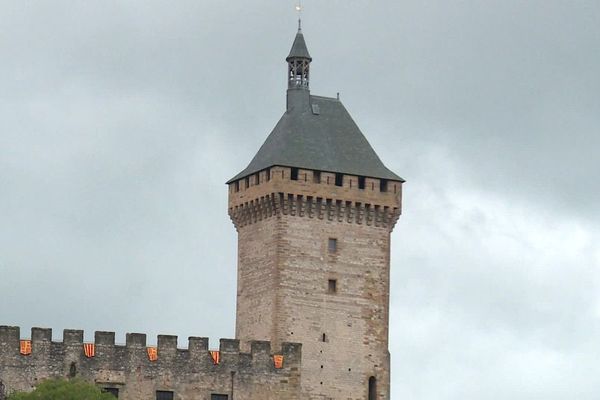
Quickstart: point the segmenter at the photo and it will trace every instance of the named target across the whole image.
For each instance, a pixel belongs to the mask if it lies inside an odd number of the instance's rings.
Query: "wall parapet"
[[[157,362],[161,362],[162,356],[178,357],[180,361],[187,359],[196,362],[205,362],[207,366],[215,366],[214,360],[210,357],[209,339],[205,337],[188,337],[188,348],[178,348],[178,337],[173,335],[157,335],[157,346],[147,346],[146,339],[148,335],[140,333],[127,333],[125,345],[115,344],[115,332],[95,331],[93,345],[103,349],[103,352],[93,357],[86,357],[83,350],[84,339],[84,331],[64,329],[62,342],[52,341],[52,329],[35,327],[31,329],[31,339],[21,338],[19,327],[11,326],[0,326],[0,367],[4,365],[6,359],[20,354],[20,340],[31,340],[31,355],[34,359],[40,352],[46,351],[47,344],[52,344],[52,351],[57,355],[78,352],[81,359],[88,358],[91,363],[96,357],[99,361],[113,351],[139,352],[151,347],[156,347],[158,354]],[[257,360],[263,360],[270,359],[275,354],[286,356],[287,364],[299,365],[301,358],[301,344],[291,343],[283,343],[282,348],[272,353],[270,342],[258,341],[251,342],[251,351],[247,353],[241,352],[239,339],[220,339],[219,348],[212,350],[221,352],[223,362],[228,361],[234,364],[241,359],[250,359],[255,366]],[[23,356],[23,362],[29,360],[28,356]]]
[[[0,379],[9,390],[30,390],[43,379],[77,376],[104,386],[129,387],[129,392],[148,390],[140,387],[140,380],[145,381],[148,387],[158,390],[169,390],[170,385],[174,391],[184,392],[204,379],[214,392],[224,391],[220,387],[231,381],[233,375],[242,382],[271,382],[274,386],[269,389],[275,393],[280,390],[287,391],[291,385],[293,391],[299,388],[301,356],[301,344],[283,343],[280,349],[272,350],[270,342],[252,342],[250,352],[241,352],[239,339],[221,339],[218,348],[211,351],[207,337],[188,337],[188,348],[178,348],[176,335],[157,335],[157,346],[148,346],[145,333],[127,333],[125,345],[115,344],[115,332],[95,331],[93,344],[84,342],[84,332],[80,330],[63,330],[63,341],[52,341],[52,329],[32,327],[30,339],[21,338],[21,328],[13,326],[0,326]],[[274,360],[276,355],[283,356],[283,365],[276,366]],[[28,343],[28,352],[23,352],[22,341]],[[147,397],[136,395],[122,397],[134,399]],[[250,390],[264,390],[257,385]]]

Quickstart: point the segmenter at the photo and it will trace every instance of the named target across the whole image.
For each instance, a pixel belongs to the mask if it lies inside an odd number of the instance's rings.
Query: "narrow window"
[[[266,181],[270,181],[271,177],[270,174],[271,176],[271,171],[269,167],[267,170],[266,168]]]
[[[119,396],[119,389],[117,388],[103,388],[100,390],[104,393],[107,393],[112,395],[113,397],[118,398]]]
[[[368,399],[371,400],[376,400],[377,393],[376,386],[376,378],[372,376],[369,378],[368,387]]]
[[[384,179],[380,179],[380,192],[387,192],[388,182],[388,181]]]
[[[366,178],[363,176],[359,176],[358,179],[358,185],[359,189],[365,189],[365,184]]]
[[[316,183],[321,183],[321,172],[319,171],[313,171],[313,182]]]
[[[173,400],[173,392],[171,391],[156,391],[156,400]]]
[[[298,168],[291,168],[291,180],[298,180],[298,172],[299,172]]]
[[[335,279],[329,279],[328,282],[328,292],[331,294],[333,294],[337,292],[337,280]]]
[[[333,238],[329,238],[328,241],[328,249],[329,253],[336,253],[337,249],[337,239]]]
[[[339,173],[336,173],[335,176],[335,185],[338,186],[343,186],[343,174]]]
[[[245,189],[248,189],[250,186],[250,179],[251,178],[247,177],[245,179]]]
[[[211,394],[211,400],[228,400],[228,395],[226,394]]]
[[[234,190],[235,192],[239,192],[240,188],[239,180],[237,181],[235,181],[234,184]]]
[[[260,183],[260,173],[256,173],[255,176],[255,185],[259,185]]]
[[[74,378],[77,374],[77,369],[76,364],[75,362],[71,362],[69,370],[69,376],[70,378]]]
[[[325,333],[323,333],[322,336],[322,342],[326,342],[327,341],[327,337]]]

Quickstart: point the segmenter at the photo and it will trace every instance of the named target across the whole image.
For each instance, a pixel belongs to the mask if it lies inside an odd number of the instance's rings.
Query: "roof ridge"
[[[313,97],[317,98],[331,100],[338,101],[342,102],[340,100],[335,97],[331,97],[325,96],[315,95],[311,94],[311,97]]]

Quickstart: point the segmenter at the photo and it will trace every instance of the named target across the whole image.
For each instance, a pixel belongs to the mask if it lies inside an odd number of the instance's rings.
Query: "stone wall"
[[[20,329],[16,327],[0,326],[0,380],[5,385],[7,393],[15,391],[30,391],[41,381],[48,378],[65,378],[76,376],[102,387],[119,389],[119,398],[128,400],[155,399],[157,391],[172,391],[176,400],[211,400],[211,394],[225,394],[236,400],[274,399],[301,400],[300,384],[301,344],[283,343],[280,350],[274,354],[283,355],[283,368],[275,368],[271,343],[263,341],[252,341],[248,353],[240,353],[239,340],[221,339],[219,351],[220,357],[219,363],[215,364],[209,351],[207,338],[189,337],[188,349],[178,349],[176,336],[159,335],[157,348],[158,358],[155,362],[149,360],[146,343],[146,335],[134,333],[127,334],[125,345],[115,345],[115,335],[111,332],[95,332],[95,356],[88,358],[83,352],[83,330],[64,330],[63,342],[52,341],[51,329],[33,328],[31,332],[31,355],[20,355]]]
[[[236,317],[236,336],[243,343],[257,337],[277,344],[288,341],[301,342],[303,346],[302,389],[306,398],[321,400],[364,400],[368,398],[369,378],[377,381],[376,400],[390,399],[390,357],[388,349],[390,246],[390,234],[400,216],[402,185],[399,181],[388,181],[386,190],[381,190],[379,179],[365,178],[359,188],[359,176],[344,175],[340,186],[335,184],[336,176],[332,173],[299,169],[293,180],[290,167],[273,167],[229,185],[229,214],[238,232],[238,311]],[[336,247],[334,251],[329,250],[329,239],[335,239]],[[330,290],[329,280],[335,281],[335,291]]]

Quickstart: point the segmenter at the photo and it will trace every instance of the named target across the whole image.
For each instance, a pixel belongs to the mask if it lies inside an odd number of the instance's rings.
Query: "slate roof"
[[[291,49],[286,61],[289,61],[290,58],[307,58],[312,61],[312,59],[308,51],[307,46],[302,33],[301,30],[298,30]]]
[[[332,172],[402,181],[403,179],[385,167],[341,102],[337,99],[310,95],[310,103],[318,107],[319,115],[315,114],[310,106],[306,109],[298,107],[285,112],[273,130],[250,163],[244,170],[226,183],[230,183],[275,165]]]

